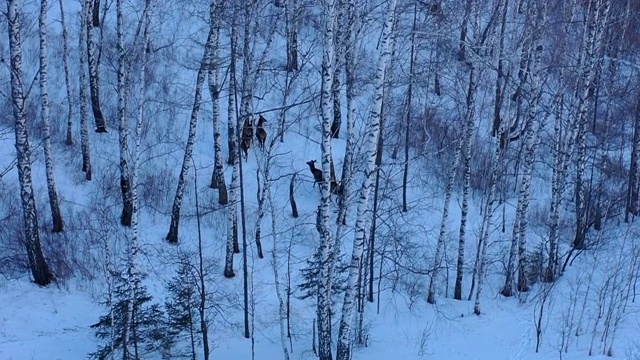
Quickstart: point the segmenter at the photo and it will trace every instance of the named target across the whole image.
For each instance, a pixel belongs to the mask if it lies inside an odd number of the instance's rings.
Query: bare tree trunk
[[[466,49],[468,46],[468,41],[467,36],[469,19],[473,2],[473,0],[466,0],[466,3],[463,18],[462,24],[460,30],[459,48],[458,55],[458,60],[462,62],[466,62]]]
[[[100,96],[99,69],[95,46],[94,35],[94,26],[88,18],[86,24],[87,46],[87,56],[89,68],[90,96],[95,123],[97,133],[106,133],[107,131],[106,122],[102,113],[100,103]],[[87,7],[89,14],[94,14],[94,20],[96,19],[95,14],[100,10],[95,8],[94,0],[84,0]]]
[[[410,63],[409,78],[409,83],[407,93],[407,112],[405,126],[404,163],[402,189],[402,212],[408,212],[407,199],[408,173],[409,171],[409,140],[410,130],[411,112],[413,92],[414,65],[415,61],[415,42],[417,18],[417,2],[414,3],[413,21],[411,39]]]
[[[435,287],[441,264],[447,235],[447,222],[449,214],[449,208],[453,191],[453,187],[457,171],[462,147],[462,143],[460,141],[456,146],[445,190],[445,196],[444,205],[436,249],[434,257],[434,262],[432,270],[428,289],[427,302],[431,304],[435,304]],[[463,124],[462,134],[466,133],[468,123],[465,121]],[[476,71],[474,66],[470,71]]]
[[[209,58],[213,42],[213,30],[210,29],[199,69],[197,75],[196,85],[193,105],[191,114],[188,137],[185,149],[184,157],[172,210],[170,227],[166,239],[170,243],[178,243],[178,231],[181,205],[189,169],[192,159],[192,155],[195,139],[197,122],[201,104],[202,92],[207,70],[209,65]]]
[[[377,228],[378,207],[380,174],[380,170],[382,162],[383,136],[383,119],[381,119],[380,129],[377,144],[375,180],[373,200],[373,205],[371,219],[371,227],[369,237],[369,242],[367,250],[367,254],[366,265],[368,265],[368,278],[366,279],[368,282],[367,301],[374,303],[374,292],[373,288],[374,278],[374,265],[375,243]],[[362,307],[364,310],[364,305]]]
[[[128,142],[128,131],[126,108],[126,100],[128,96],[128,91],[126,81],[126,62],[124,44],[124,32],[123,15],[122,0],[117,0],[116,6],[117,8],[117,38],[118,60],[117,81],[118,103],[118,111],[119,129],[118,127],[120,161],[119,165],[120,173],[120,185],[122,201],[122,211],[120,219],[121,225],[129,227],[131,226],[133,207],[131,196],[130,177],[128,162],[129,151]]]
[[[297,205],[295,200],[294,191],[296,174],[294,173],[292,176],[290,183],[289,190],[289,197],[292,214],[293,219],[294,218],[298,218],[299,214],[298,215]]]
[[[237,32],[236,28],[237,22],[236,8],[234,7],[230,32],[230,40],[231,54],[229,76],[229,88],[227,120],[228,126],[228,141],[229,153],[227,162],[232,166],[232,175],[231,182],[229,186],[229,198],[230,202],[227,208],[228,214],[227,244],[226,249],[224,275],[227,279],[235,276],[233,268],[233,259],[234,253],[239,253],[237,218],[237,198],[236,191],[238,187],[238,164],[239,158],[236,153],[238,148],[237,137],[235,132],[236,124],[236,62]]]
[[[502,122],[501,113],[507,77],[504,69],[506,60],[504,53],[504,49],[505,31],[507,23],[506,19],[507,17],[509,1],[501,0],[499,4],[498,13],[501,13],[500,32],[498,42],[498,56],[497,73],[495,97],[494,110],[494,115],[492,129],[492,136],[497,136]]]
[[[640,99],[637,99],[636,112],[633,131],[633,139],[631,145],[631,158],[628,182],[625,215],[625,222],[629,223],[629,214],[636,216],[640,213],[640,131]]]
[[[138,359],[138,351],[135,318],[135,306],[140,274],[138,270],[137,257],[139,250],[139,202],[138,191],[140,160],[142,136],[142,129],[144,117],[144,106],[146,102],[146,79],[145,75],[146,65],[146,48],[149,42],[149,30],[151,7],[151,0],[145,0],[145,9],[141,23],[144,28],[143,41],[139,49],[133,48],[140,53],[141,67],[138,74],[140,83],[138,90],[138,103],[134,136],[134,150],[132,156],[131,181],[131,187],[130,192],[132,208],[131,217],[131,235],[129,239],[127,265],[127,282],[129,297],[127,302],[126,317],[124,327],[123,342],[122,346],[124,350],[123,358],[128,359],[130,355]],[[131,335],[133,336],[134,349],[134,354],[129,355],[128,344]],[[118,15],[122,17],[122,0],[118,0]],[[133,334],[128,330],[133,328]]]
[[[329,210],[330,200],[330,181],[325,181],[320,184],[321,192],[321,201],[317,211],[317,229],[320,236],[320,246],[319,251],[320,255],[317,304],[318,332],[318,352],[319,360],[332,360],[331,337],[331,282],[331,270],[333,255],[333,243],[329,219],[330,215]],[[331,160],[332,87],[334,52],[334,2],[330,0],[322,0],[323,26],[323,45],[321,97],[322,135],[321,146],[322,160],[322,170],[325,177],[330,174]]]
[[[209,90],[212,101],[212,110],[214,150],[214,170],[212,176],[210,187],[218,190],[218,203],[225,206],[228,202],[228,195],[223,171],[222,150],[222,143],[220,125],[220,108],[219,63],[219,45],[220,25],[216,16],[222,9],[221,3],[217,3],[213,0],[211,5],[210,26],[214,28],[214,37],[210,65],[208,69],[208,80]]]
[[[290,360],[289,352],[286,341],[288,336],[287,329],[287,309],[285,301],[287,290],[281,283],[280,274],[281,261],[279,256],[281,240],[276,231],[278,228],[276,220],[276,211],[271,192],[271,185],[269,181],[270,153],[267,153],[267,160],[263,174],[263,188],[265,200],[267,201],[271,218],[272,238],[271,264],[274,275],[274,282],[278,303],[279,326],[281,347],[283,352],[284,360]],[[295,177],[292,178],[292,184]],[[272,149],[269,146],[269,151]]]
[[[237,45],[238,40],[237,31],[237,17],[235,5],[232,15],[230,30],[230,53],[229,76],[228,120],[227,124],[228,128],[228,152],[227,165],[234,165],[237,151],[236,128],[236,118],[235,114],[236,108],[235,100],[236,96],[236,67]],[[232,203],[236,199],[231,195]],[[231,189],[233,189],[233,185],[232,183]],[[239,128],[238,132],[242,131]]]
[[[79,44],[79,91],[80,113],[81,139],[82,165],[82,171],[85,172],[85,179],[89,182],[92,178],[92,169],[90,155],[90,150],[88,124],[87,94],[86,90],[87,84],[87,68],[86,70],[87,54],[86,48],[87,42],[87,25],[89,13],[87,2],[83,0],[82,5]]]
[[[351,332],[355,302],[354,303],[358,282],[361,276],[361,264],[364,247],[365,233],[367,226],[367,214],[370,202],[369,198],[375,174],[378,149],[378,139],[381,127],[382,109],[386,71],[391,55],[391,36],[395,18],[396,0],[391,0],[386,13],[387,17],[383,27],[380,48],[380,56],[376,76],[376,92],[374,105],[367,129],[365,147],[367,164],[362,186],[360,190],[357,211],[353,249],[345,293],[339,330],[337,349],[337,360],[349,360],[351,356]]]
[[[66,25],[64,6],[63,7],[64,0],[59,0],[60,11],[63,43],[63,55],[62,53],[66,88],[68,108],[68,112],[65,145],[73,145],[72,124],[74,103],[72,94],[70,73],[69,68],[69,52],[68,39],[69,37]]]
[[[299,67],[298,62],[297,26],[298,8],[298,0],[285,0],[285,13],[286,11],[285,29],[287,45],[287,61],[286,70],[289,72],[297,71]],[[281,134],[281,142],[283,135]]]
[[[474,314],[481,315],[481,294],[483,290],[484,281],[487,263],[486,258],[486,253],[488,244],[492,218],[494,211],[495,203],[497,199],[496,193],[498,178],[498,170],[501,166],[502,160],[502,150],[500,144],[500,139],[505,130],[503,123],[499,129],[496,135],[494,155],[492,165],[492,172],[490,184],[490,188],[484,213],[478,247],[479,251],[476,261],[476,270],[477,290],[475,294],[474,309]]]
[[[41,248],[35,199],[32,182],[31,167],[31,152],[28,137],[28,130],[25,109],[25,101],[23,79],[21,42],[19,15],[16,0],[7,0],[7,17],[10,51],[12,109],[15,120],[15,131],[18,175],[20,187],[20,195],[22,204],[24,221],[25,241],[29,264],[35,283],[41,286],[46,286],[53,281],[54,277],[47,263]]]
[[[342,28],[344,20],[344,0],[335,0],[335,5],[336,9],[334,31],[334,61],[332,87],[333,109],[333,120],[331,125],[332,137],[337,139],[339,136],[342,120],[341,113],[341,105],[340,82],[341,68],[344,63],[345,51],[345,42],[342,33]]]
[[[339,197],[337,221],[338,228],[336,232],[339,239],[338,232],[342,232],[341,227],[346,225],[346,215],[348,206],[348,202],[351,195],[351,183],[353,168],[353,155],[355,144],[355,135],[354,131],[355,121],[355,93],[354,88],[356,67],[355,58],[355,50],[359,43],[356,36],[356,9],[355,0],[346,0],[345,6],[347,22],[345,32],[345,49],[344,53],[345,59],[345,79],[347,110],[347,138],[340,185],[342,192]]]
[[[467,108],[465,118],[466,126],[463,135],[464,160],[463,163],[464,172],[463,185],[463,196],[461,208],[461,216],[459,232],[458,251],[456,270],[456,276],[454,290],[454,299],[462,300],[462,284],[464,269],[464,254],[466,242],[466,227],[468,212],[469,192],[471,173],[471,161],[472,149],[471,142],[474,129],[475,103],[477,84],[477,65],[472,64],[470,72],[469,85],[467,96]]]
[[[43,137],[47,185],[50,206],[52,217],[53,226],[52,233],[63,232],[64,225],[60,209],[56,187],[54,170],[53,153],[51,142],[50,117],[50,110],[48,92],[48,63],[47,58],[48,54],[47,43],[47,32],[46,28],[47,16],[47,0],[41,0],[41,7],[39,21],[40,49],[40,69],[39,73],[40,79],[40,88],[41,114],[43,126]]]
[[[586,164],[586,128],[588,99],[590,90],[594,85],[595,75],[597,71],[596,67],[599,63],[596,59],[602,47],[602,40],[605,26],[608,22],[609,8],[609,0],[591,0],[589,4],[589,17],[586,24],[585,33],[586,38],[582,68],[582,85],[583,89],[579,93],[578,101],[577,124],[576,147],[577,154],[576,163],[576,182],[575,187],[576,199],[576,234],[572,246],[579,250],[585,248],[586,217],[585,180],[584,180]]]
[[[558,274],[558,238],[561,202],[563,195],[564,186],[563,184],[565,176],[564,170],[565,156],[563,152],[565,147],[563,142],[562,129],[562,116],[564,104],[564,97],[560,89],[556,95],[555,106],[554,135],[553,152],[553,170],[551,196],[549,235],[549,255],[544,277],[545,282],[554,282]],[[560,75],[559,87],[561,90],[564,83],[564,74]]]

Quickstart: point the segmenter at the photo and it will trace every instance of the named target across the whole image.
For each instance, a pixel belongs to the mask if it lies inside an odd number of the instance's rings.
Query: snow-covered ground
[[[452,289],[439,288],[436,306],[425,303],[429,277],[395,265],[388,254],[382,267],[386,277],[375,285],[375,303],[367,303],[364,322],[368,338],[366,347],[354,349],[353,359],[395,360],[400,359],[603,359],[603,325],[609,321],[615,358],[640,360],[640,297],[624,292],[637,287],[615,288],[629,278],[621,251],[632,251],[638,225],[607,226],[608,246],[579,256],[555,285],[537,284],[520,297],[506,298],[499,296],[509,231],[493,235],[490,251],[492,260],[482,301],[482,316],[473,315],[473,301],[457,301],[446,297]],[[254,146],[243,166],[247,217],[253,341],[242,336],[242,256],[235,255],[236,278],[226,279],[222,276],[227,225],[224,209],[217,208],[217,194],[208,187],[213,160],[211,113],[207,90],[198,128],[194,158],[198,179],[198,192],[203,222],[203,248],[209,272],[207,288],[215,294],[211,300],[221,307],[209,313],[212,359],[282,359],[277,302],[271,253],[276,245],[282,282],[290,265],[292,291],[290,348],[292,359],[314,359],[312,326],[316,307],[313,299],[299,300],[300,272],[319,244],[315,224],[315,213],[320,196],[305,162],[320,158],[318,111],[309,94],[319,89],[317,72],[319,48],[309,27],[299,35],[302,43],[312,48],[302,58],[306,62],[289,103],[303,103],[287,112],[289,126],[284,143],[274,143],[271,173],[278,229],[272,229],[270,213],[262,220],[264,259],[258,259],[252,237],[257,216],[256,171],[266,156]],[[108,311],[101,304],[105,295],[103,245],[106,239],[114,253],[122,252],[126,231],[119,227],[118,136],[113,120],[108,135],[91,134],[94,181],[86,183],[79,169],[79,132],[75,131],[76,143],[71,149],[62,144],[63,116],[54,127],[56,174],[67,229],[65,237],[51,234],[44,236],[79,252],[66,256],[85,269],[73,271],[75,276],[43,289],[31,283],[27,271],[0,276],[0,360],[82,360],[100,344],[89,327]],[[192,168],[182,212],[179,245],[171,246],[164,241],[181,163],[195,75],[194,66],[202,52],[203,22],[190,6],[179,8],[189,27],[169,21],[160,23],[158,46],[169,40],[179,51],[170,58],[155,59],[151,93],[165,101],[148,107],[141,178],[142,195],[140,267],[149,275],[145,282],[155,302],[162,304],[166,298],[165,285],[174,276],[178,254],[196,250],[197,238]],[[423,169],[419,159],[412,163],[409,197],[412,210],[392,223],[382,223],[381,248],[397,252],[394,234],[413,246],[420,244],[419,253],[410,254],[427,269],[431,266],[443,195],[431,171]],[[258,84],[255,112],[280,108],[285,74],[281,72]],[[34,179],[43,233],[48,230],[44,165],[40,140],[34,134]],[[9,214],[9,200],[17,201],[17,172],[13,170],[0,179],[0,195],[6,196],[0,204],[0,222]],[[15,157],[10,121],[0,121],[0,172],[8,167]],[[402,163],[389,160],[384,167],[388,182],[396,186],[382,201],[389,211],[389,220],[402,175]],[[360,80],[364,89],[358,98],[358,128],[360,132],[371,106],[370,82]],[[51,89],[64,89],[59,56],[51,56]],[[289,180],[294,173],[298,175],[295,191],[300,218],[292,219],[289,206]],[[60,44],[57,6],[50,10],[52,53]],[[336,172],[341,173],[345,145],[344,138],[332,141]],[[463,291],[468,293],[475,249],[475,234],[467,243],[468,267]],[[480,228],[480,199],[472,200],[470,226],[472,235]],[[349,227],[343,239],[342,253],[350,255],[355,208],[348,215]],[[115,91],[105,85],[105,114],[115,119]],[[37,52],[27,52],[25,78],[35,75]],[[266,112],[268,133],[276,133],[278,111]],[[63,90],[51,95],[59,115],[65,112]],[[455,204],[449,221],[451,234],[456,233],[460,215]],[[73,35],[77,26],[76,3],[67,5]],[[380,32],[374,25],[363,36],[374,44]],[[103,72],[104,84],[114,85],[113,68]],[[371,74],[374,61],[362,61],[359,70]],[[277,37],[273,45],[276,54],[284,53],[283,40]],[[541,346],[536,354],[536,327],[540,318]],[[222,126],[225,135],[226,96],[221,102]],[[375,46],[367,46],[362,53],[376,58]],[[36,39],[30,32],[24,46],[33,48]],[[450,241],[449,262],[454,265],[454,241]],[[231,167],[225,165],[226,182],[230,183]],[[538,203],[545,204],[544,191],[539,190]],[[400,269],[407,272],[394,279],[392,273]],[[605,314],[619,314],[618,324]],[[172,16],[160,9],[159,19]],[[339,314],[342,296],[333,309]],[[357,158],[356,168],[362,169],[361,158]],[[11,255],[0,249],[0,258]],[[34,105],[38,95],[31,95]]]

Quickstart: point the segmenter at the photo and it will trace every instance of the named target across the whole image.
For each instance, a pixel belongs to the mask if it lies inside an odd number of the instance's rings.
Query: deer
[[[324,183],[324,179],[322,170],[315,167],[316,160],[311,160],[307,162],[307,163],[314,178],[314,188],[316,184],[320,184]],[[330,192],[333,194],[339,195],[343,192],[341,188],[335,177],[332,177],[330,181]]]
[[[248,151],[250,147],[253,135],[253,121],[250,119],[246,119],[243,125],[241,141],[240,146],[245,155],[245,161],[249,160],[248,159]]]
[[[261,115],[260,114],[258,122],[256,126],[256,137],[258,141],[258,144],[262,151],[263,150],[264,150],[267,133],[265,129],[264,128],[264,124],[267,120]]]

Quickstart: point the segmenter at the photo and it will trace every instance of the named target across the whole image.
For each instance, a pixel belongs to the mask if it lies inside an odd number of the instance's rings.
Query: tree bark
[[[40,88],[41,114],[43,126],[43,137],[47,185],[48,193],[53,225],[52,232],[56,233],[64,231],[64,225],[59,203],[56,185],[54,170],[53,151],[51,143],[50,116],[50,110],[48,92],[48,66],[47,31],[46,27],[47,17],[47,0],[41,0],[41,7],[39,21],[40,49],[40,69],[39,73],[40,79]]]
[[[391,37],[395,16],[396,0],[391,0],[386,13],[387,17],[382,32],[379,62],[376,73],[375,100],[367,130],[365,144],[366,167],[363,182],[359,192],[359,197],[352,254],[339,329],[336,360],[349,360],[351,356],[351,331],[355,306],[354,302],[362,268],[361,264],[364,247],[365,232],[368,227],[368,210],[370,203],[369,197],[373,183],[376,169],[376,161],[378,154],[378,139],[381,127],[382,111],[386,70],[391,56]]]
[[[417,18],[417,2],[414,3],[413,21],[411,39],[410,63],[409,76],[409,83],[407,93],[407,112],[405,124],[404,164],[402,186],[402,212],[408,212],[407,195],[408,178],[409,166],[409,140],[410,130],[411,112],[413,92],[414,65],[415,61],[415,42]]]
[[[120,186],[122,202],[122,210],[120,220],[120,224],[127,227],[131,227],[133,209],[128,156],[129,156],[127,114],[126,113],[126,100],[128,96],[128,91],[126,81],[126,63],[124,43],[124,30],[122,0],[117,0],[116,6],[117,10],[117,39],[118,61],[117,79],[118,107],[118,115],[119,125],[118,129],[119,141],[119,151],[120,161],[119,165],[120,175]]]
[[[320,252],[317,306],[318,330],[318,355],[320,360],[332,360],[331,337],[331,282],[331,270],[333,255],[333,243],[329,219],[330,215],[329,209],[330,201],[330,181],[325,181],[320,184],[321,194],[321,200],[317,212],[317,230],[320,236]],[[331,160],[331,136],[332,110],[332,90],[334,51],[334,2],[330,0],[323,0],[322,4],[323,24],[323,45],[321,95],[321,113],[322,121],[321,158],[323,175],[330,174]]]
[[[285,13],[286,11],[285,29],[287,45],[287,61],[286,70],[289,72],[297,71],[299,69],[298,60],[297,28],[298,4],[298,0],[285,0]]]
[[[335,7],[336,9],[334,31],[334,61],[332,87],[333,113],[333,120],[331,126],[332,138],[339,138],[339,135],[342,122],[341,109],[340,78],[341,72],[341,68],[344,63],[345,42],[342,33],[342,28],[344,20],[344,0],[335,0]]]
[[[98,61],[94,53],[98,50],[95,49],[94,32],[94,26],[91,21],[87,18],[86,26],[87,56],[89,68],[90,96],[93,114],[97,133],[106,133],[107,129],[106,122],[101,110],[100,99],[100,91],[99,70]],[[95,8],[94,0],[84,0],[88,8],[87,10],[89,14],[95,14],[100,10]]]
[[[454,299],[462,300],[462,283],[464,271],[464,266],[466,239],[466,227],[468,212],[469,192],[471,173],[471,159],[472,151],[471,140],[474,128],[475,107],[475,103],[477,84],[477,65],[472,63],[469,78],[469,84],[467,96],[467,107],[465,117],[466,126],[463,136],[464,159],[463,162],[464,175],[463,182],[463,195],[461,209],[461,216],[459,232],[458,251],[456,270],[456,276],[454,288]]]
[[[92,178],[92,170],[90,154],[90,150],[88,125],[87,92],[86,94],[87,83],[86,62],[87,55],[86,48],[87,40],[86,23],[88,20],[88,9],[84,0],[82,5],[79,44],[79,91],[80,113],[81,139],[82,165],[82,171],[85,172],[85,179],[89,182]]]
[[[12,108],[15,121],[15,131],[18,175],[20,187],[20,194],[23,211],[25,242],[29,264],[35,283],[41,286],[46,286],[53,281],[54,277],[43,254],[40,241],[36,206],[33,188],[31,170],[31,152],[28,137],[28,131],[25,107],[25,100],[23,80],[22,59],[20,24],[17,4],[17,0],[7,0],[7,19],[9,39]]]
[[[192,159],[193,148],[195,143],[196,127],[201,104],[202,94],[202,90],[210,60],[209,57],[213,43],[213,32],[210,28],[197,76],[194,99],[190,120],[188,136],[182,165],[175,197],[172,209],[170,227],[166,239],[170,243],[178,243],[178,235],[179,221],[182,201],[187,178]]]
[[[212,176],[210,187],[218,190],[218,204],[223,205],[228,205],[228,196],[226,184],[223,171],[222,150],[222,143],[220,125],[220,96],[219,73],[219,44],[220,26],[216,14],[222,11],[221,3],[212,0],[210,15],[210,25],[214,30],[214,35],[210,65],[208,69],[208,84],[212,105],[213,136],[214,150],[214,169]]]
[[[66,25],[64,6],[63,7],[64,0],[59,0],[60,11],[63,43],[63,65],[64,69],[67,98],[68,112],[65,145],[73,145],[72,124],[74,104],[71,86],[72,88],[69,66],[69,49],[68,42],[69,37]]]

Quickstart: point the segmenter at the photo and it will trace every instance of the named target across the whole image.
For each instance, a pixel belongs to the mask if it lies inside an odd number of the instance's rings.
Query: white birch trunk
[[[331,268],[333,259],[333,244],[329,218],[330,214],[329,210],[330,200],[330,181],[325,181],[320,184],[321,194],[321,199],[317,215],[317,227],[320,237],[320,255],[317,305],[318,331],[318,354],[320,360],[332,360],[331,339],[331,287],[332,281],[331,276],[332,272]],[[334,50],[333,36],[334,16],[334,2],[330,0],[323,0],[322,4],[323,22],[323,46],[321,96],[321,111],[322,125],[321,154],[322,170],[325,179],[329,179],[331,164],[331,135],[332,113],[332,89]]]
[[[280,273],[281,262],[279,257],[281,240],[277,234],[276,229],[278,229],[276,218],[276,210],[271,191],[270,172],[270,162],[271,156],[270,151],[273,147],[269,146],[267,152],[265,165],[261,180],[263,184],[262,189],[262,202],[266,201],[268,203],[271,220],[272,245],[271,262],[274,275],[274,284],[278,302],[278,311],[279,321],[280,339],[284,360],[289,360],[289,351],[287,345],[287,317],[286,302],[285,302],[287,290],[281,282]]]
[[[486,254],[494,208],[497,197],[496,193],[498,178],[498,170],[501,166],[502,160],[501,137],[505,132],[504,124],[501,123],[499,130],[496,134],[495,147],[492,166],[493,166],[487,203],[482,223],[480,239],[479,240],[479,252],[476,263],[477,269],[477,289],[475,294],[474,309],[474,314],[481,315],[481,294],[482,294],[487,263],[486,258]]]
[[[67,99],[68,111],[65,145],[73,145],[73,140],[72,129],[73,125],[72,121],[73,117],[74,101],[73,101],[71,80],[69,66],[69,45],[68,47],[69,37],[66,25],[64,6],[64,0],[59,0],[60,14],[61,18],[60,20],[62,29],[63,51],[62,58],[63,56],[63,66],[64,70]]]
[[[127,304],[127,321],[125,324],[124,336],[130,336],[129,331],[129,324],[132,324],[133,318],[133,304],[137,301],[136,297],[139,272],[138,273],[137,257],[139,249],[139,217],[138,176],[140,164],[140,160],[142,133],[142,129],[144,118],[144,108],[146,101],[146,80],[145,76],[146,64],[146,49],[150,40],[149,31],[151,13],[154,5],[152,0],[147,0],[145,8],[144,17],[142,21],[144,30],[143,40],[140,49],[134,49],[139,51],[141,66],[139,72],[138,104],[134,137],[135,146],[132,156],[133,162],[131,172],[131,201],[132,205],[131,222],[131,232],[128,250],[128,267],[127,271],[129,298]],[[128,352],[127,345],[129,339],[125,338],[123,346],[125,352]]]
[[[35,283],[41,286],[45,286],[55,279],[44,257],[40,243],[37,213],[31,174],[31,152],[28,137],[28,129],[25,108],[25,102],[23,78],[20,24],[17,4],[17,0],[7,0],[7,20],[9,37],[10,55],[11,90],[12,107],[15,120],[15,130],[18,177],[20,186],[20,192],[24,221],[25,242],[29,264]]]
[[[609,5],[609,0],[591,0],[589,8],[590,13],[588,22],[585,29],[586,37],[584,53],[584,65],[582,68],[582,91],[579,92],[577,116],[577,124],[576,147],[577,152],[576,161],[576,234],[573,243],[573,247],[578,250],[585,248],[586,214],[586,202],[584,185],[585,181],[586,157],[586,125],[587,117],[589,92],[593,85],[596,72],[596,68],[599,64],[596,58],[599,54],[599,51],[602,47],[602,39],[605,28],[608,21]]]
[[[131,226],[133,209],[132,205],[130,183],[130,176],[128,162],[129,151],[128,142],[128,129],[126,109],[126,99],[128,96],[128,88],[125,80],[126,74],[126,63],[124,43],[124,32],[122,0],[117,0],[116,4],[117,18],[117,39],[118,63],[117,74],[118,114],[119,156],[120,184],[122,203],[122,211],[120,221],[121,225],[126,226]]]
[[[214,148],[214,169],[210,186],[212,188],[219,189],[219,196],[218,201],[220,205],[226,205],[228,202],[228,198],[223,170],[222,151],[222,144],[220,122],[220,96],[219,73],[220,62],[219,55],[219,47],[220,25],[215,14],[220,11],[222,6],[214,0],[210,4],[210,27],[213,28],[214,34],[210,65],[208,69],[208,84],[212,105],[213,138]]]
[[[343,38],[342,31],[344,20],[344,0],[335,0],[334,35],[334,60],[332,84],[333,116],[333,120],[331,125],[332,137],[338,139],[342,121],[341,112],[341,103],[340,84],[341,68],[344,63],[345,51],[345,42]]]
[[[432,270],[428,289],[427,302],[431,304],[435,304],[435,287],[445,249],[445,245],[447,234],[447,223],[449,212],[449,208],[453,191],[453,187],[461,154],[462,142],[459,142],[456,146],[445,191],[445,197],[444,204],[435,255],[434,256],[434,262]],[[466,133],[467,129],[467,124],[466,120],[463,124],[462,134]]]
[[[369,228],[368,223],[369,219],[368,212],[370,201],[369,197],[373,184],[376,168],[376,160],[378,149],[378,140],[382,115],[382,105],[384,93],[385,77],[388,64],[391,57],[391,36],[393,28],[397,1],[391,0],[386,14],[386,18],[382,32],[379,61],[376,72],[375,87],[375,100],[367,129],[366,138],[364,146],[365,150],[366,168],[362,185],[359,192],[353,249],[345,293],[339,329],[336,360],[349,360],[351,356],[351,331],[355,306],[355,298],[359,280],[361,276],[361,266],[365,237],[365,231]]]
[[[456,276],[454,290],[454,299],[462,300],[462,286],[464,267],[464,254],[466,243],[466,227],[468,212],[469,192],[471,173],[471,160],[472,150],[471,141],[474,129],[475,103],[477,84],[477,78],[478,74],[477,65],[472,63],[471,66],[467,98],[467,108],[465,116],[465,131],[463,135],[464,160],[463,163],[464,172],[463,185],[463,196],[461,208],[461,216],[459,232],[458,250],[456,272]]]
[[[79,91],[80,113],[81,141],[82,163],[82,171],[85,172],[85,179],[89,182],[92,178],[92,169],[90,155],[90,149],[88,123],[87,94],[86,90],[88,85],[87,80],[87,71],[86,67],[87,57],[87,52],[86,48],[87,40],[87,24],[89,11],[86,0],[81,0],[82,5],[79,44]]]
[[[197,76],[194,99],[190,120],[188,136],[181,171],[179,177],[178,184],[172,210],[170,228],[166,238],[169,243],[178,243],[178,232],[181,207],[186,181],[191,164],[196,132],[197,122],[201,104],[202,95],[202,91],[209,64],[209,57],[213,43],[213,32],[210,28]]]
[[[359,43],[356,37],[355,29],[356,25],[356,11],[355,0],[344,0],[346,13],[347,22],[345,32],[345,45],[344,43],[346,101],[347,111],[346,116],[347,122],[346,127],[347,135],[345,151],[340,185],[342,193],[339,199],[337,220],[336,243],[340,241],[346,222],[346,216],[351,195],[351,182],[353,170],[353,156],[355,144],[355,134],[354,130],[355,120],[355,92],[354,85],[356,74],[356,70],[355,51]]]
[[[60,209],[57,192],[55,179],[53,155],[53,151],[51,143],[50,116],[50,111],[48,91],[48,66],[47,31],[46,27],[47,17],[47,0],[41,0],[41,6],[39,20],[40,56],[40,70],[39,72],[40,88],[41,113],[43,134],[43,144],[45,156],[45,165],[46,171],[47,187],[49,198],[49,202],[53,224],[52,233],[63,232],[64,225]]]
[[[235,130],[236,126],[236,63],[237,33],[236,27],[237,23],[237,17],[235,9],[233,10],[232,21],[230,32],[230,41],[231,55],[229,71],[229,91],[227,112],[228,132],[228,145],[229,149],[228,164],[232,165],[232,176],[229,188],[229,203],[227,207],[228,215],[227,243],[226,245],[224,275],[227,279],[235,276],[233,268],[233,259],[234,253],[239,253],[237,226],[237,199],[236,190],[238,187],[238,161],[241,160],[237,155],[238,141]]]
[[[562,150],[564,150],[562,125],[564,97],[562,91],[558,91],[555,101],[555,109],[553,151],[553,171],[551,189],[550,220],[548,240],[549,244],[549,256],[544,276],[544,280],[548,282],[553,282],[556,278],[558,274],[558,238],[560,211],[564,188],[561,184],[565,176],[563,165],[565,156]],[[562,88],[564,83],[564,75],[560,74],[559,88]]]
[[[96,46],[95,41],[94,27],[90,18],[94,11],[94,0],[84,0],[88,10],[87,19],[85,25],[86,31],[87,55],[89,70],[90,94],[92,109],[97,133],[106,133],[107,131],[106,123],[100,107],[100,95],[99,72]]]

